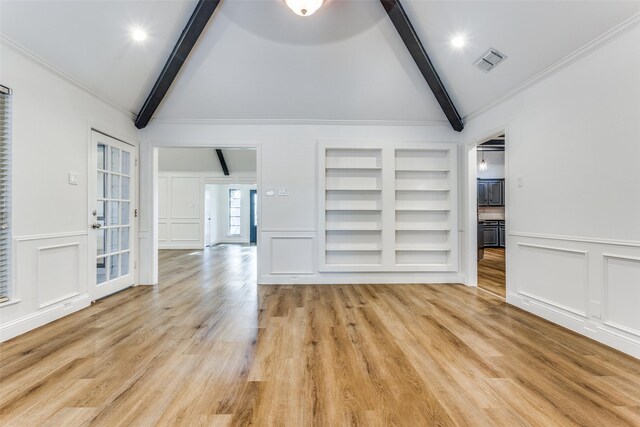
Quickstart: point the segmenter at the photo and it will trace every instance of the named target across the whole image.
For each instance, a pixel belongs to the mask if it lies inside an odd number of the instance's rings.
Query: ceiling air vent
[[[474,64],[481,70],[485,72],[489,72],[494,68],[500,63],[508,57],[500,52],[492,48],[491,48],[480,57]]]

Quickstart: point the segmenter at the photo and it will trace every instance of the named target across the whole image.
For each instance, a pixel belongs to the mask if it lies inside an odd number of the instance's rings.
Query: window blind
[[[9,300],[10,240],[11,233],[10,222],[10,204],[11,200],[10,189],[11,155],[11,100],[12,92],[10,89],[0,85],[0,303],[4,302]]]

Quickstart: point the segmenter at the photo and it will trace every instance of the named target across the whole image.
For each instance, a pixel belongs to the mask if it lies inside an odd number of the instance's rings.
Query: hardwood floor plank
[[[484,258],[478,262],[478,287],[506,299],[506,275],[505,252],[505,248],[484,248]]]
[[[0,425],[23,426],[41,425],[230,426],[562,426],[585,425],[640,426],[640,361],[506,304],[503,299],[482,290],[455,285],[419,285],[255,286],[255,246],[221,245],[201,251],[160,251],[160,285],[132,288],[104,299],[86,309],[0,345]]]

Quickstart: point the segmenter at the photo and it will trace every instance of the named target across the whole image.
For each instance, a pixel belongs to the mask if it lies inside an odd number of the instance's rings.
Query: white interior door
[[[92,135],[89,175],[94,182],[90,184],[89,241],[90,259],[94,260],[90,267],[90,294],[93,300],[104,297],[134,284],[133,264],[134,260],[134,204],[135,172],[134,167],[135,147],[94,131]]]

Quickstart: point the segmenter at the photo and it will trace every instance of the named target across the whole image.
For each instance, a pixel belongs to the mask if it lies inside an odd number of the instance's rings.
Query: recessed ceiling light
[[[131,35],[132,39],[139,42],[144,41],[147,37],[147,33],[143,30],[139,28],[137,28],[132,30]]]
[[[451,44],[456,48],[461,48],[465,45],[466,41],[465,37],[462,35],[458,35],[454,37],[453,37],[451,41]]]

